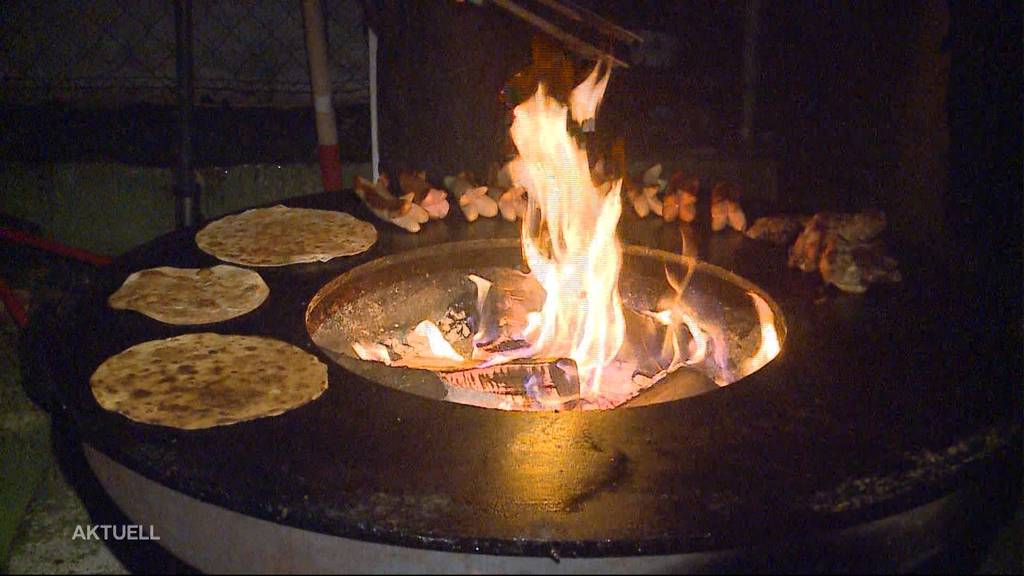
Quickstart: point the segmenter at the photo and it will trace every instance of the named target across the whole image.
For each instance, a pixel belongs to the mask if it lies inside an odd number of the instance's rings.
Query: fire
[[[598,63],[587,78],[570,93],[570,108],[573,120],[581,125],[596,118],[597,110],[603,98],[610,76],[610,67],[605,67],[604,73],[600,74],[602,66]]]
[[[688,351],[689,355],[684,363],[691,366],[699,364],[706,359],[708,347],[708,336],[697,321],[697,315],[684,301],[683,297],[686,287],[696,268],[696,259],[691,256],[685,256],[686,248],[686,240],[684,235],[683,240],[683,259],[687,266],[687,275],[680,281],[676,281],[666,266],[665,273],[667,282],[674,292],[674,296],[658,314],[657,319],[665,325],[673,327],[680,323],[684,324],[692,337]],[[680,351],[676,350],[677,357]],[[672,360],[678,360],[675,356]]]
[[[420,350],[427,350],[430,357],[442,360],[449,360],[459,363],[466,361],[451,345],[444,337],[437,325],[432,322],[426,320],[419,323],[408,337],[410,345]]]
[[[534,95],[515,109],[511,134],[520,156],[509,165],[513,180],[529,192],[528,209],[521,230],[523,254],[534,276],[544,288],[546,295],[542,310],[530,319],[528,337],[530,347],[514,352],[515,357],[571,358],[578,366],[583,398],[592,398],[605,394],[605,373],[615,360],[625,338],[625,322],[618,282],[622,256],[616,230],[621,212],[620,180],[605,194],[592,183],[586,150],[580,148],[566,129],[569,108],[547,95],[542,84]],[[573,116],[577,121],[590,119],[595,113],[609,76],[598,79],[598,66],[586,81],[573,90],[570,100]],[[506,357],[497,357],[490,362],[504,361]]]
[[[758,349],[753,356],[743,362],[741,368],[741,376],[745,376],[758,370],[778,355],[781,350],[778,334],[775,326],[774,315],[766,301],[754,292],[747,292],[753,301],[758,317],[761,337]]]
[[[760,340],[753,357],[733,359],[721,311],[698,297],[684,295],[699,263],[684,233],[680,264],[687,270],[681,279],[664,270],[670,291],[659,299],[654,310],[625,309],[619,285],[624,253],[616,232],[621,213],[621,180],[594,185],[587,154],[568,130],[569,119],[578,124],[593,122],[608,83],[610,71],[598,64],[586,79],[570,93],[568,106],[551,97],[542,83],[532,96],[515,108],[511,136],[520,155],[507,166],[514,184],[527,190],[527,206],[520,232],[522,253],[530,272],[509,271],[487,279],[472,273],[466,277],[476,286],[477,325],[468,359],[457,351],[434,322],[425,320],[399,338],[389,338],[385,344],[354,343],[353,348],[360,358],[401,366],[446,372],[449,389],[468,397],[499,388],[517,396],[492,398],[488,406],[511,410],[526,404],[555,411],[578,402],[584,408],[608,408],[620,405],[675,370],[685,367],[702,373],[721,387],[757,370],[780,353],[780,344],[771,307],[760,295],[748,291],[757,314]],[[501,380],[518,370],[527,374],[521,382]],[[571,371],[557,365],[563,359],[572,360]],[[450,375],[454,373],[470,375],[461,380]]]
[[[396,349],[397,355],[393,355],[389,347],[383,344],[356,341],[351,344],[354,352],[361,359],[381,362],[389,366],[431,369],[439,369],[467,364],[466,359],[456,351],[446,339],[436,324],[425,319],[406,335],[406,342],[401,345],[393,341],[388,344]]]

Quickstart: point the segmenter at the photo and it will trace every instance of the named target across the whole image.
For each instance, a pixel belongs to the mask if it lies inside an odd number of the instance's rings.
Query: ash
[[[467,311],[449,305],[444,315],[438,323],[438,327],[448,342],[454,345],[466,340],[470,338],[475,331],[471,325],[470,315]]]

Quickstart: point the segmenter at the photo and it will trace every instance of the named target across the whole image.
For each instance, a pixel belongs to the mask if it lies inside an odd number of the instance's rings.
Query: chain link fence
[[[57,101],[79,107],[108,107],[141,103],[171,106],[176,103],[174,2],[167,0],[47,0],[5,0],[0,11],[0,104],[31,105]],[[193,0],[193,54],[197,105],[227,105],[241,107],[297,107],[309,105],[310,89],[301,6],[297,0]],[[362,6],[358,0],[322,0],[328,39],[328,55],[336,103],[356,104],[368,101],[367,49]]]

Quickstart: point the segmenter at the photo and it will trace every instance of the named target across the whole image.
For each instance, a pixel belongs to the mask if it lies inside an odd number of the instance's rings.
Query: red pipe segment
[[[28,316],[26,310],[21,304],[12,290],[0,278],[0,299],[10,315],[19,328],[24,328],[28,323]]]
[[[110,264],[111,258],[84,250],[75,248],[15,229],[0,227],[0,240],[5,240],[17,244],[25,245],[61,256],[67,257],[98,266],[104,266]]]

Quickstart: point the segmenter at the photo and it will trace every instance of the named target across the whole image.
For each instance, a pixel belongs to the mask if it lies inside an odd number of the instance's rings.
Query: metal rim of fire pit
[[[258,334],[283,339],[322,357],[329,366],[330,388],[319,400],[280,416],[195,433],[138,424],[99,408],[88,389],[89,374],[106,358],[138,342],[189,332],[107,307],[104,299],[132,271],[156,265],[198,267],[217,263],[194,246],[193,229],[172,233],[119,258],[98,283],[25,335],[32,352],[27,362],[46,375],[58,402],[85,443],[148,479],[199,500],[276,523],[347,538],[443,551],[526,556],[603,557],[697,552],[749,546],[780,539],[808,539],[885,518],[981,482],[1019,456],[1020,426],[1015,382],[1019,382],[1019,362],[949,363],[948,349],[982,349],[1013,359],[1012,346],[972,314],[971,286],[924,261],[903,284],[856,297],[822,297],[817,281],[785,268],[781,251],[724,234],[702,243],[710,262],[736,271],[772,295],[785,316],[789,334],[781,355],[755,374],[724,389],[685,400],[628,410],[560,414],[506,413],[429,400],[370,383],[330,362],[309,339],[304,320],[309,300],[330,279],[355,266],[387,254],[447,241],[515,236],[515,227],[491,221],[471,226],[449,218],[415,237],[386,230],[370,253],[326,263],[260,271],[272,291],[262,308],[216,327],[221,333]],[[351,196],[319,195],[290,201],[289,205],[344,210],[368,220],[372,218]],[[632,233],[657,237],[658,223],[630,223]]]
[[[392,286],[375,278],[397,269],[404,275],[416,276],[421,273],[428,276],[437,270],[437,266],[421,265],[425,261],[450,260],[452,268],[467,273],[475,272],[465,260],[472,258],[475,262],[481,259],[502,260],[503,264],[513,264],[509,258],[496,258],[496,253],[518,254],[521,242],[513,237],[493,240],[472,240],[439,244],[378,258],[349,270],[326,283],[310,301],[305,314],[306,326],[311,338],[336,362],[344,368],[378,384],[390,386],[403,391],[440,400],[444,399],[443,392],[437,392],[437,376],[426,370],[386,366],[359,360],[348,350],[344,353],[327,349],[317,340],[317,333],[324,321],[332,316],[341,305],[355,298],[353,294],[375,289],[385,292]],[[677,254],[644,246],[624,245],[623,251],[625,275],[631,260],[649,260],[657,264],[681,266],[683,274],[692,267],[698,284],[713,289],[720,283],[760,296],[771,310],[780,345],[784,346],[786,331],[785,319],[779,306],[763,289],[750,281],[728,270],[697,259],[686,259]],[[698,391],[676,390],[648,401],[647,393],[658,389],[656,385],[619,408],[626,409],[652,404],[676,401],[711,391],[706,388]],[[634,273],[633,277],[644,277],[657,282],[660,278]],[[381,324],[388,324],[388,317],[374,319]],[[395,296],[395,305],[401,305],[400,297]],[[364,284],[376,284],[368,288]]]

